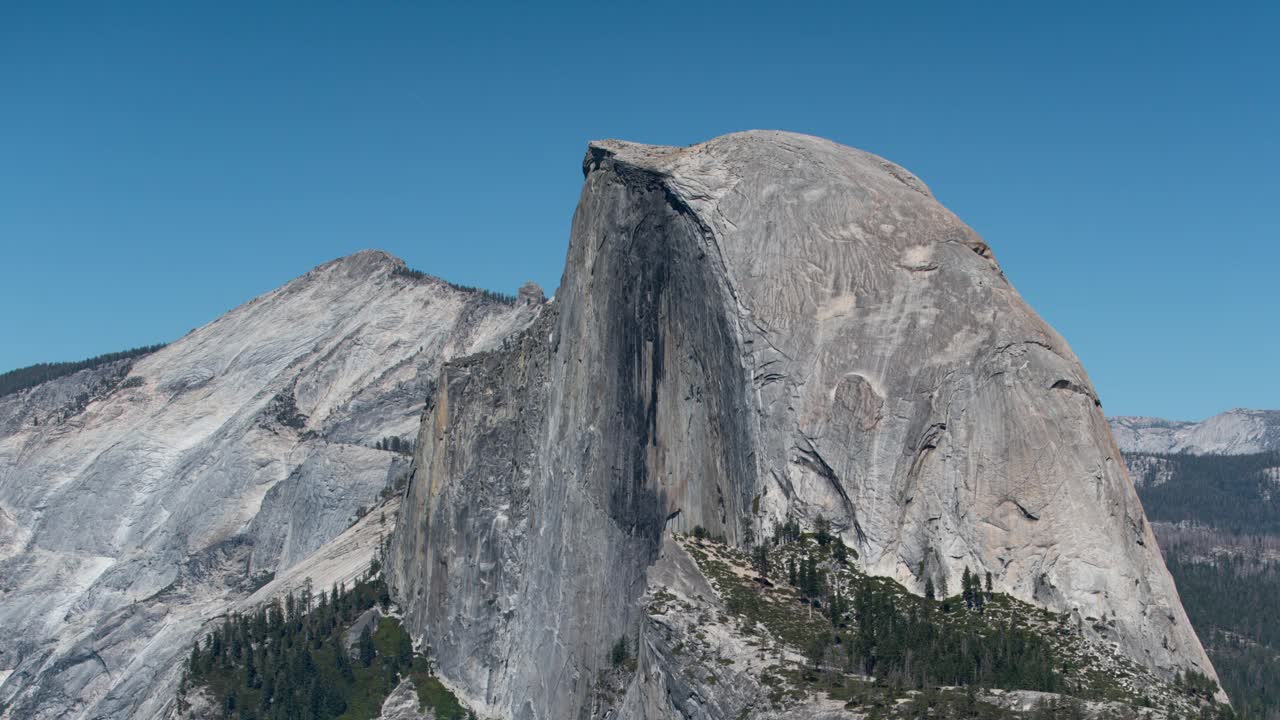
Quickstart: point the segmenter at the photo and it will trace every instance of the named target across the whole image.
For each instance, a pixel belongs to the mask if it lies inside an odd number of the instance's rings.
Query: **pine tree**
[[[276,685],[275,680],[275,673],[264,675],[262,685],[262,692],[259,706],[261,710],[267,710],[271,705]]]
[[[411,665],[413,653],[412,641],[407,633],[402,633],[398,635],[396,662],[397,666],[406,669]]]
[[[372,663],[376,655],[376,649],[368,625],[362,629],[358,644],[358,652],[361,663],[364,667],[369,667]]]
[[[819,515],[815,520],[814,526],[815,528],[815,539],[820,546],[825,546],[832,540],[831,531],[831,525],[829,520],[823,515]]]
[[[848,550],[844,543],[841,539],[836,538],[834,547],[833,548],[833,559],[842,565],[847,563],[848,557]]]
[[[318,679],[312,676],[308,684],[308,707],[309,713],[308,717],[314,720],[319,720],[324,717],[323,712],[324,705],[322,691]]]
[[[616,668],[621,667],[628,659],[628,648],[625,636],[621,636],[614,644],[611,649],[610,658],[612,666]]]
[[[822,574],[819,570],[816,557],[808,554],[801,562],[799,577],[799,583],[802,596],[811,599],[819,597],[822,593],[824,583]]]
[[[354,677],[354,674],[349,655],[345,649],[340,649],[335,655],[335,666],[339,674],[345,679],[350,680]]]
[[[981,583],[977,571],[970,574],[970,595],[972,603],[972,608],[980,612],[984,612],[985,602],[985,596],[982,590]]]
[[[828,602],[828,612],[833,628],[838,628],[844,616],[848,611],[848,601],[837,586],[830,596]]]
[[[259,686],[259,680],[252,645],[248,645],[245,651],[244,656],[245,660],[244,664],[245,670],[245,684],[249,687],[253,688]]]
[[[755,546],[752,551],[752,562],[754,567],[761,576],[767,577],[769,572],[769,558],[767,545],[761,544]]]
[[[820,632],[812,639],[806,648],[806,656],[809,662],[811,669],[815,672],[819,670],[825,658],[829,642],[829,636],[824,632]]]

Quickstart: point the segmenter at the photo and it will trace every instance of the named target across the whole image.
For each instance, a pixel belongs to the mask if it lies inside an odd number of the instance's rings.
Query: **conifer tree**
[[[755,545],[752,551],[752,560],[753,566],[761,576],[767,577],[769,572],[769,562],[768,549],[765,544]]]
[[[831,525],[829,520],[823,515],[819,515],[815,520],[814,524],[815,532],[815,539],[820,546],[825,546],[832,540],[831,531]]]
[[[813,599],[818,597],[822,594],[823,578],[818,566],[816,557],[812,555],[806,555],[800,564],[799,577],[799,588],[802,596],[808,599]]]
[[[841,539],[837,538],[836,537],[833,549],[833,559],[838,563],[842,565],[847,563],[848,557],[848,550],[844,543]]]
[[[620,667],[629,659],[626,637],[622,635],[614,644],[611,649],[610,658],[612,666],[616,668]]]
[[[398,636],[397,647],[396,663],[398,667],[408,668],[412,662],[413,649],[412,642],[407,633],[402,633]]]
[[[245,684],[249,687],[258,687],[259,681],[252,645],[248,645],[244,652],[244,664]]]
[[[361,664],[365,667],[369,667],[372,663],[376,655],[376,649],[368,625],[366,625],[362,630],[358,643],[358,651]]]

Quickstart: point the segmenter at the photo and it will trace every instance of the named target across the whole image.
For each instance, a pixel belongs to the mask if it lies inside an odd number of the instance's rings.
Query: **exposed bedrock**
[[[273,572],[282,577],[335,538],[408,467],[407,457],[375,448],[385,437],[411,437],[443,360],[491,347],[534,320],[541,308],[540,291],[529,287],[522,303],[502,302],[414,272],[384,252],[365,251],[320,266],[144,357],[99,366],[0,398],[0,719],[149,718],[165,716],[172,705],[182,663],[202,627],[247,595],[257,581]]]
[[[1022,302],[981,238],[934,199],[921,180],[881,158],[817,138],[778,132],[746,132],[683,149],[608,141],[590,144],[562,283],[550,311],[502,349],[447,365],[421,428],[416,464],[393,549],[393,586],[409,608],[410,627],[436,649],[442,674],[475,704],[492,713],[520,718],[565,718],[587,713],[592,684],[614,639],[639,628],[636,602],[665,532],[703,527],[736,543],[762,536],[784,517],[830,517],[865,569],[921,591],[927,579],[956,590],[965,566],[991,576],[997,588],[1054,610],[1109,621],[1096,624],[1132,658],[1156,670],[1212,669],[1183,611],[1089,380],[1067,343]]]

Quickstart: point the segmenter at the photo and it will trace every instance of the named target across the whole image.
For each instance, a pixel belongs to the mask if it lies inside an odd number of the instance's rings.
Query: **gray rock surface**
[[[1151,417],[1123,416],[1109,418],[1112,431],[1121,450],[1125,452],[1215,454],[1246,454],[1280,450],[1280,410],[1233,409],[1198,422],[1174,421]]]
[[[1026,306],[979,237],[935,200],[921,181],[889,161],[817,138],[778,132],[746,132],[683,149],[608,141],[591,143],[584,164],[585,183],[573,223],[565,272],[551,310],[501,351],[460,359],[446,367],[423,422],[412,479],[393,543],[391,577],[411,630],[436,650],[440,670],[470,705],[492,715],[525,719],[588,715],[610,644],[642,622],[638,607],[665,531],[686,531],[699,524],[734,541],[764,534],[785,517],[830,517],[865,569],[921,591],[927,579],[955,588],[965,567],[992,574],[998,589],[1057,611],[1115,620],[1115,641],[1125,655],[1163,674],[1187,667],[1214,672],[1183,611],[1088,377],[1064,340]],[[707,704],[692,714],[667,702],[635,703],[624,717],[724,717]]]
[[[419,711],[419,700],[413,682],[406,678],[400,682],[384,702],[380,712],[379,720],[434,720],[434,713],[424,713]]]
[[[843,703],[833,703],[816,695],[787,709],[774,708],[765,698],[768,688],[762,686],[761,678],[788,667],[788,663],[803,663],[805,659],[780,643],[771,645],[741,632],[725,614],[726,608],[691,556],[668,536],[663,542],[658,559],[649,568],[644,604],[648,607],[637,632],[640,647],[636,672],[619,703],[619,716],[633,718],[738,718],[749,712],[752,718],[801,717],[820,717],[823,711],[844,712]]]
[[[344,531],[361,507],[376,503],[380,491],[408,469],[408,457],[372,448],[383,436],[413,436],[442,360],[491,348],[542,311],[538,302],[506,304],[404,271],[402,262],[382,252],[365,251],[330,263],[247,303],[151,355],[89,370],[0,399],[0,704],[5,718],[150,717],[163,713],[177,678],[175,662],[204,623],[250,593],[250,578],[266,572],[281,575]]]

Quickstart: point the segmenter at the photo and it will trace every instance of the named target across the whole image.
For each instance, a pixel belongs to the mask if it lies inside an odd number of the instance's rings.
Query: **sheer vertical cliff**
[[[667,533],[701,526],[734,542],[761,536],[783,519],[829,517],[864,569],[922,592],[927,581],[957,589],[964,567],[991,573],[997,589],[1053,610],[1077,615],[1136,662],[1165,674],[1189,667],[1212,673],[1167,572],[1087,376],[1065,341],[1029,309],[1004,276],[987,245],[904,169],[875,156],[811,136],[748,131],[683,149],[609,141],[590,144],[561,287],[550,310],[501,348],[446,365],[421,427],[415,467],[395,533],[391,581],[413,628],[437,653],[440,672],[476,705],[495,714],[527,719],[588,716],[594,684],[611,642],[623,633],[641,633],[639,600]],[[642,641],[642,667],[634,683],[667,683],[673,670],[647,654]],[[719,717],[648,702],[630,706],[635,717]]]

